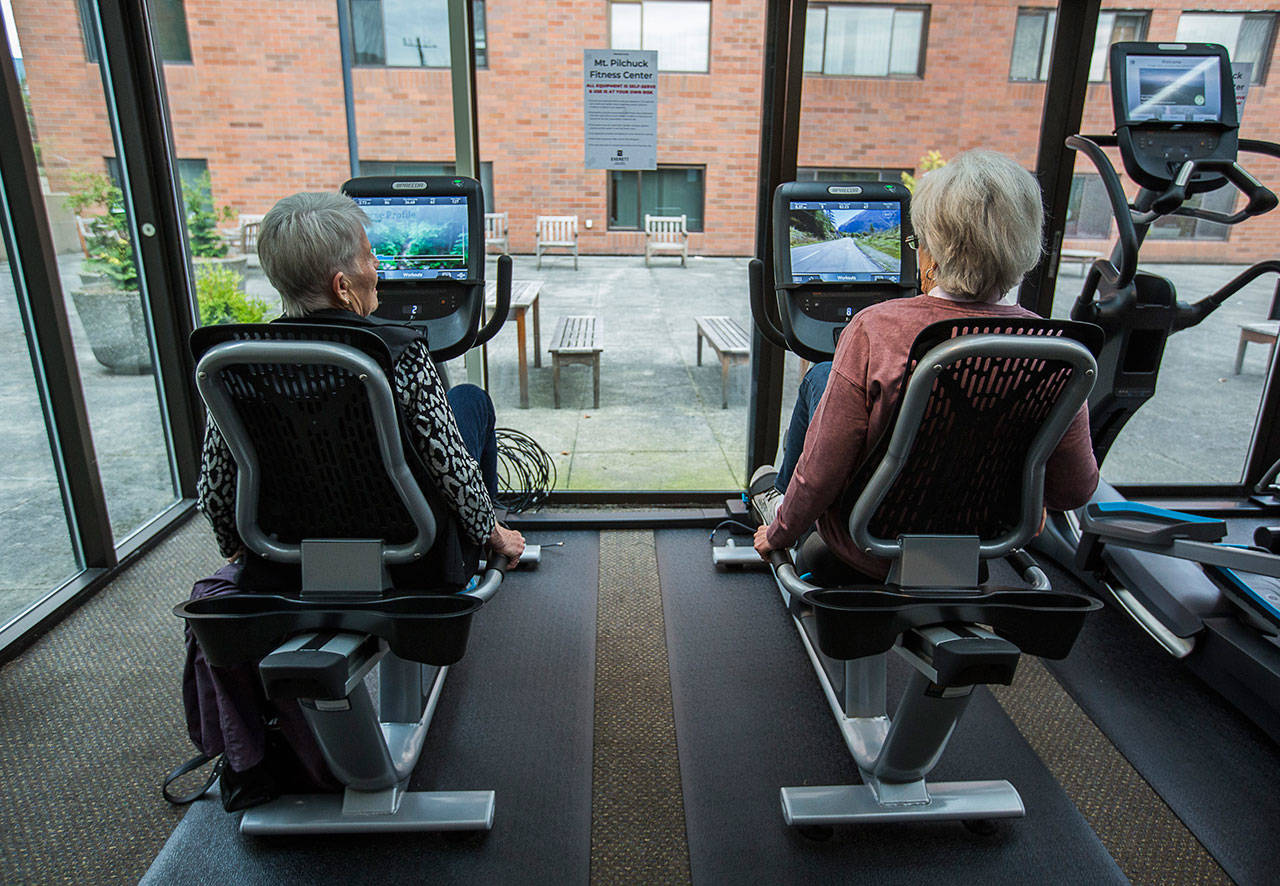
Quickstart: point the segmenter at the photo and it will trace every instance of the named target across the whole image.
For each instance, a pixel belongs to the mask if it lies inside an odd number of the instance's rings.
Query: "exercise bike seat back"
[[[1087,613],[1100,605],[1089,597],[1053,591],[1040,568],[1020,548],[1039,528],[1046,461],[1088,395],[1097,368],[1090,350],[1097,329],[1064,321],[974,319],[933,324],[921,332],[911,350],[901,405],[885,436],[855,473],[848,500],[850,534],[863,551],[891,562],[886,583],[817,587],[797,578],[794,564],[774,558],[775,572],[862,780],[860,785],[783,787],[780,794],[785,822],[800,827],[908,820],[981,820],[1019,817],[1026,812],[1018,791],[1007,781],[926,783],[978,684],[1010,684],[1021,652],[1060,658],[1070,649]],[[996,557],[1008,558],[1031,588],[995,588],[979,583],[980,565]],[[913,669],[892,717],[887,714],[887,653],[893,648]]]
[[[493,791],[407,792],[408,780],[418,761],[448,667],[464,655],[473,613],[498,590],[505,563],[492,563],[473,593],[457,593],[462,582],[414,583],[414,579],[461,576],[465,563],[446,510],[438,501],[407,437],[392,388],[393,364],[389,342],[371,330],[328,324],[277,323],[200,329],[192,336],[198,387],[237,464],[236,519],[238,533],[258,565],[241,574],[245,592],[187,601],[174,610],[189,623],[210,665],[224,667],[254,661],[268,699],[296,699],[331,771],[344,788],[343,794],[292,795],[245,811],[241,832],[263,834],[489,829],[495,816]],[[377,667],[377,710],[365,681]],[[252,574],[267,581],[266,593],[253,586]]]
[[[1080,595],[1053,591],[1032,562],[1031,590],[979,585],[984,561],[1011,556],[1021,572],[1030,558],[1020,551],[1040,527],[1046,462],[1089,393],[1097,370],[1092,352],[1100,345],[1101,331],[1091,325],[1058,320],[975,318],[934,323],[919,333],[910,354],[904,392],[890,428],[855,473],[843,503],[851,536],[864,552],[891,561],[886,587],[827,588],[806,593],[803,600],[815,606],[824,653],[845,660],[886,651],[907,628],[949,622],[986,624],[1027,653],[1056,658],[1065,657],[1094,601]]]

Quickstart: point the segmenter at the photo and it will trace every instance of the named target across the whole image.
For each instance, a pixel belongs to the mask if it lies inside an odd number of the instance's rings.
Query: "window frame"
[[[1202,9],[1183,9],[1179,11],[1178,25],[1180,25],[1184,16],[1190,15],[1209,16],[1228,16],[1239,17],[1242,26],[1245,19],[1250,17],[1269,18],[1271,23],[1267,42],[1261,54],[1261,65],[1253,71],[1250,86],[1265,86],[1271,59],[1275,52],[1277,40],[1277,31],[1280,27],[1280,12],[1269,10],[1248,9],[1242,10]]]
[[[833,74],[825,72],[827,56],[827,30],[825,22],[822,43],[822,56],[819,70],[815,71],[804,69],[804,63],[802,58],[802,76],[807,77],[811,76],[844,79],[890,80],[909,81],[923,80],[926,75],[926,63],[931,16],[931,3],[900,3],[844,2],[840,0],[821,0],[821,2],[808,2],[807,13],[819,8],[825,11],[831,8],[858,7],[889,9],[895,11],[918,11],[922,13],[916,69],[915,74],[905,74],[888,72],[882,75],[876,74]]]
[[[707,30],[706,67],[701,70],[673,69],[662,68],[660,55],[658,73],[663,74],[690,75],[711,74],[713,18],[713,3],[709,0],[609,0],[607,9],[606,30],[610,49],[614,49],[613,44],[613,28],[615,7],[622,5],[636,6],[640,8],[640,50],[648,49],[644,46],[643,35],[644,7],[646,3],[683,2],[701,3],[707,7]]]
[[[697,228],[687,227],[688,233],[701,233],[705,231],[707,168],[706,164],[685,163],[660,163],[655,170],[606,170],[605,188],[606,192],[606,227],[608,231],[631,232],[644,232],[643,177],[645,172],[653,172],[696,169],[701,173],[701,209],[699,215],[700,224]],[[614,225],[615,208],[613,176],[635,174],[637,222],[635,226]]]
[[[383,37],[383,62],[358,61],[354,24],[353,23],[350,35],[351,68],[448,71],[452,66],[448,63],[441,65],[390,65],[385,62],[386,53],[385,48],[386,27],[382,0],[377,0],[379,12],[380,29]],[[472,49],[476,69],[488,69],[488,45],[486,0],[471,0],[475,31],[472,35]],[[355,17],[351,5],[353,0],[341,0],[347,4],[347,13],[350,21],[354,23]],[[441,0],[445,5],[447,14],[447,0]]]

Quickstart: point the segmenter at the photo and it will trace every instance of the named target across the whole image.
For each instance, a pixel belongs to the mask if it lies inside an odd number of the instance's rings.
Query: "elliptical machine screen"
[[[1222,105],[1220,60],[1218,56],[1172,55],[1135,55],[1127,55],[1125,69],[1126,111],[1129,122],[1153,121],[1174,123],[1185,122],[1222,122]]]
[[[897,201],[790,201],[789,206],[789,234],[791,283],[828,282],[854,283],[877,282],[900,284],[902,276],[902,204]]]
[[[468,197],[450,196],[353,196],[354,201],[364,210],[370,221],[366,231],[378,262],[378,280],[383,281],[408,281],[438,279],[466,280],[468,276],[469,218]]]

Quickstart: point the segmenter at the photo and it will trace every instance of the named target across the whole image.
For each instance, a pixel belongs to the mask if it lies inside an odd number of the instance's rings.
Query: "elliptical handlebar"
[[[1107,194],[1118,229],[1117,249],[1121,262],[1118,269],[1112,259],[1099,259],[1093,263],[1072,312],[1073,319],[1088,319],[1119,314],[1128,309],[1132,293],[1126,299],[1125,295],[1137,269],[1139,244],[1132,212],[1119,177],[1102,146],[1116,146],[1118,142],[1115,136],[1093,136],[1071,135],[1065,141],[1067,147],[1085,154],[1097,169]],[[1093,298],[1099,283],[1104,277],[1110,289],[1116,290],[1116,296],[1105,303],[1094,303]]]
[[[758,258],[752,258],[748,265],[749,299],[753,318],[763,337],[772,344],[784,350],[790,349],[785,336],[769,315],[765,299],[764,262]]]
[[[497,277],[495,289],[496,303],[493,314],[477,334],[473,347],[483,345],[493,338],[506,321],[510,308],[512,273],[512,258],[504,253],[497,259]]]

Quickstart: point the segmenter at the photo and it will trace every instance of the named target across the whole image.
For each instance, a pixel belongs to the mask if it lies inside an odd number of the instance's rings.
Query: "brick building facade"
[[[481,157],[492,168],[492,208],[509,213],[512,252],[532,252],[535,214],[575,214],[585,223],[579,240],[582,253],[639,254],[643,235],[612,224],[611,172],[583,169],[582,51],[616,44],[621,13],[655,15],[704,7],[709,32],[702,71],[660,74],[658,166],[685,167],[690,183],[702,178],[702,230],[690,238],[695,255],[744,255],[753,252],[765,8],[758,0],[715,0],[675,4],[630,0],[487,0],[481,9],[485,65],[477,73]],[[811,3],[810,52],[826,51],[825,65],[837,67],[838,29],[862,14],[894,22],[886,71],[806,74],[798,165],[813,172],[912,169],[930,149],[949,155],[978,145],[1008,152],[1030,168],[1034,163],[1044,92],[1031,42],[1050,7],[1028,7],[1018,0],[954,0],[906,5],[823,3]],[[336,0],[152,0],[154,10],[170,16],[166,28],[185,27],[187,57],[164,64],[177,155],[195,167],[208,166],[215,200],[244,213],[261,213],[284,193],[335,187],[350,174]],[[84,0],[12,0],[46,172],[54,190],[68,190],[73,170],[101,170],[113,153],[98,73],[81,31]],[[351,73],[360,159],[380,169],[389,164],[451,163],[454,155],[449,70],[357,63]],[[1145,259],[1246,263],[1280,247],[1280,219],[1268,218],[1215,237],[1149,241]],[[1241,135],[1280,141],[1280,96],[1267,69],[1249,93]],[[1276,16],[1245,0],[1212,0],[1212,11],[1238,13],[1212,22],[1247,20],[1252,47],[1264,29],[1261,64],[1274,68]],[[1189,0],[1147,0],[1146,8],[1120,13],[1144,22],[1146,39],[1174,40]],[[1112,128],[1109,87],[1102,82],[1089,86],[1084,131],[1105,132]],[[1245,166],[1280,188],[1280,163],[1245,157]],[[1107,245],[1096,225],[1063,245],[1099,251]],[[366,9],[379,0],[341,0]],[[823,68],[806,53],[806,69]],[[384,24],[389,47],[397,35]]]

